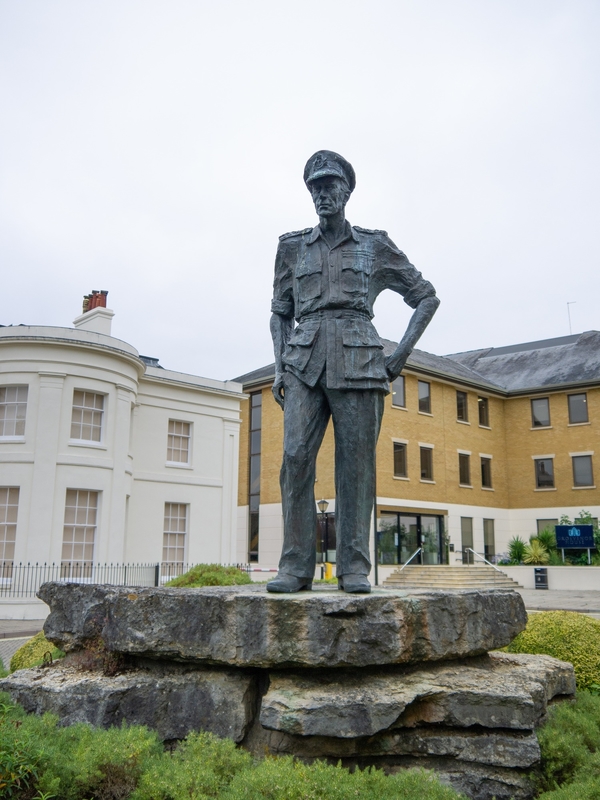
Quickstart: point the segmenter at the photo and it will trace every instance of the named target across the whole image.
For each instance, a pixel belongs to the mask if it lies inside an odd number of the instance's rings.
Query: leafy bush
[[[530,614],[526,629],[516,637],[510,645],[506,648],[508,652],[519,653],[546,654],[573,664],[578,688],[582,689],[600,684],[600,621],[576,612],[560,611],[550,611]]]
[[[34,800],[44,797],[65,800],[207,800],[344,800],[352,796],[366,800],[459,800],[459,795],[438,782],[434,775],[420,771],[409,771],[388,777],[376,770],[351,772],[319,762],[307,766],[290,758],[269,758],[257,765],[246,751],[237,748],[233,742],[207,733],[192,733],[173,752],[165,751],[156,734],[141,726],[126,726],[104,730],[81,724],[59,728],[57,716],[49,714],[40,717],[27,714],[4,694],[0,696],[0,797]]]
[[[64,656],[64,653],[46,639],[43,632],[40,632],[23,644],[14,654],[10,663],[10,671],[13,672],[17,670],[33,667],[42,663],[47,653],[50,653],[51,659],[55,660]]]
[[[540,532],[536,535],[530,537],[530,542],[536,539],[550,552],[556,549],[556,537],[555,532],[551,527],[546,527]]]
[[[523,554],[522,559],[524,564],[539,565],[549,564],[549,553],[545,546],[537,539],[533,539],[530,543],[523,548]]]
[[[550,709],[548,722],[537,733],[542,755],[542,772],[540,788],[548,790],[539,797],[548,800],[585,800],[600,797],[600,698],[584,691],[578,693],[576,701],[557,704]]]
[[[519,536],[515,536],[509,541],[508,548],[508,553],[511,563],[515,564],[519,564],[522,562],[526,543]]]
[[[249,575],[245,572],[235,567],[226,567],[216,564],[200,564],[193,567],[187,572],[169,581],[166,585],[170,587],[190,588],[208,586],[225,586],[249,584],[252,582]]]
[[[376,769],[356,770],[353,774],[340,766],[331,766],[319,761],[309,765],[294,760],[290,757],[270,758],[263,760],[254,770],[241,772],[234,778],[229,787],[221,796],[222,800],[347,800],[354,797],[363,800],[440,800],[459,800],[460,796],[452,789],[441,784],[433,774],[420,770],[412,770],[389,776]]]

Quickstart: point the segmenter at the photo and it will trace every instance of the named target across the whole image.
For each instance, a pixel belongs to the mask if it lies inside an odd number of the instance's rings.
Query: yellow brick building
[[[377,499],[378,563],[383,566],[405,562],[420,545],[424,563],[459,562],[470,557],[468,547],[489,558],[506,552],[509,540],[517,534],[527,541],[530,535],[566,514],[573,519],[583,509],[600,516],[600,493],[594,477],[600,450],[600,332],[591,331],[584,334],[441,357],[415,350],[387,399],[377,451]],[[282,522],[279,482],[283,435],[283,414],[271,396],[274,364],[239,377],[249,398],[243,402],[238,505],[238,559],[258,561],[264,567],[276,567],[281,550]],[[333,435],[330,424],[318,458],[315,497],[327,501],[327,513],[321,516],[318,538],[321,559],[333,560],[335,545],[335,507]],[[383,340],[386,353],[392,352],[396,344]]]

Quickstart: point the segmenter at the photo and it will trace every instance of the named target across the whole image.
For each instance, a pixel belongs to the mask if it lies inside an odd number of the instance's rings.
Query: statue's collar
[[[346,219],[345,226],[346,233],[344,237],[340,242],[339,241],[337,247],[351,237],[357,244],[359,241],[356,231]],[[316,225],[312,231],[308,238],[308,244],[312,244],[316,242],[319,237],[322,236],[320,225]]]

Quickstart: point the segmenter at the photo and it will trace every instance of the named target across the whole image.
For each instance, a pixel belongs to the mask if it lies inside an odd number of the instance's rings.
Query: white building
[[[132,346],[109,335],[113,311],[97,306],[77,317],[72,328],[29,326],[0,327],[0,563],[5,586],[13,563],[59,563],[65,577],[99,563],[162,563],[235,562],[235,549],[241,385],[165,370],[154,359],[142,358]],[[43,617],[45,607],[39,602],[2,596],[0,591],[0,618]]]

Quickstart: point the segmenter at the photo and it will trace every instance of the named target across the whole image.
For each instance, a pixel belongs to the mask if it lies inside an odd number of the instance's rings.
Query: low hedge
[[[236,747],[232,741],[206,733],[192,733],[172,751],[165,751],[156,734],[141,726],[126,726],[104,730],[81,724],[60,728],[57,717],[47,713],[42,717],[27,714],[19,707],[11,703],[7,695],[0,695],[0,797],[34,800],[44,796],[70,800],[207,800],[345,800],[352,798],[372,800],[466,800],[452,789],[441,784],[432,773],[412,769],[389,777],[376,769],[353,772],[320,762],[309,765],[294,761],[291,757],[269,758],[257,763],[249,753]]]
[[[225,586],[250,584],[252,582],[248,573],[235,567],[226,567],[216,564],[200,564],[193,567],[187,572],[173,579],[164,585],[170,587],[191,588],[207,586]]]
[[[50,653],[51,659],[55,660],[64,656],[64,653],[46,639],[43,632],[40,632],[23,644],[14,654],[10,663],[10,671],[13,672],[17,670],[33,667],[42,663],[47,653]]]
[[[578,688],[583,689],[600,686],[600,621],[581,613],[564,611],[549,611],[530,614],[526,629],[516,637],[506,650],[515,653],[546,654],[573,664]]]

